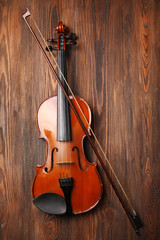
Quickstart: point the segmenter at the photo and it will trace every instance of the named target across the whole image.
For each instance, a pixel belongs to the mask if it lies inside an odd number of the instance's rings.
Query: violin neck
[[[57,103],[57,141],[71,141],[71,130],[70,117],[70,113],[69,104],[60,86],[58,84]],[[61,74],[61,73],[62,72],[66,80],[67,78],[66,63],[66,59],[64,47],[63,42],[63,36],[60,36],[59,43],[60,49],[59,47],[58,54],[58,64],[61,70],[62,71],[60,72],[58,69],[58,76],[64,87],[67,92],[68,90],[68,89],[63,77]]]

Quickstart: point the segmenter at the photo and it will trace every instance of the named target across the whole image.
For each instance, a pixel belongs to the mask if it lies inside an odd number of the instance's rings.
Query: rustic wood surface
[[[121,183],[144,224],[141,240],[160,240],[160,146],[159,142],[160,132],[160,50],[160,0],[89,0],[85,1],[77,0],[64,1],[60,0],[47,1],[37,0],[0,0],[0,240],[7,240],[47,240],[51,239],[66,240],[75,239],[82,240],[133,240],[138,239],[118,200],[100,166],[99,170],[104,184],[104,191],[102,199],[94,210],[82,215],[70,217],[63,216],[59,217],[47,215],[38,210],[32,203],[31,186],[35,174],[34,165],[44,163],[46,151],[45,141],[38,140],[38,131],[36,125],[36,111],[40,103],[46,98],[56,94],[56,83],[45,61],[22,18],[25,8],[28,7],[46,39],[52,37],[53,29],[60,20],[74,32],[78,35],[78,44],[67,53],[68,79],[74,93],[85,99],[92,109],[94,130],[114,169]],[[89,160],[96,162],[96,158],[86,143],[86,152]]]

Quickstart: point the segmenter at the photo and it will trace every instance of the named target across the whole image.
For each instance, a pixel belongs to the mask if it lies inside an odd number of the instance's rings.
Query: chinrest
[[[66,203],[63,197],[57,194],[49,192],[48,192],[40,195],[33,200],[33,202],[37,208],[38,208],[44,212],[49,214],[60,215],[65,214],[66,212],[67,206],[66,208]]]

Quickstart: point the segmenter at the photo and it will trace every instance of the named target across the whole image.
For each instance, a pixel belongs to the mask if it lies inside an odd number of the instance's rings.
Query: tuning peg
[[[57,50],[57,47],[48,46],[47,48],[46,46],[46,51],[50,51]]]
[[[75,40],[77,39],[77,37],[75,33],[70,33],[70,35],[65,36],[66,39]]]
[[[71,41],[72,40],[76,40],[77,38],[76,34],[75,33],[71,33],[70,36]]]
[[[75,41],[69,41],[71,42],[66,42],[66,45],[71,46],[76,45],[78,43]]]
[[[73,40],[73,41],[70,42],[70,45],[76,45],[77,43],[77,42]]]
[[[56,39],[47,39],[48,42],[57,43],[58,43],[58,40]]]

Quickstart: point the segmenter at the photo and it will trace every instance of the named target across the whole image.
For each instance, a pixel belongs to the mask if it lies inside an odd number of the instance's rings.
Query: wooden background
[[[32,204],[31,187],[35,172],[34,165],[44,163],[46,148],[45,142],[38,139],[38,133],[36,125],[36,111],[40,103],[46,98],[56,94],[56,83],[45,61],[22,18],[25,8],[29,8],[45,38],[52,37],[53,29],[60,20],[74,32],[78,35],[78,44],[67,53],[68,79],[74,93],[85,99],[92,109],[94,130],[114,169],[121,183],[144,224],[141,239],[149,240],[160,240],[160,146],[159,142],[160,132],[160,32],[160,0],[152,0],[59,0],[47,1],[37,0],[0,0],[0,240],[7,240],[47,240],[51,239],[68,240],[72,239],[83,240],[131,240],[140,239],[136,235],[100,166],[99,170],[104,184],[104,193],[102,199],[96,208],[87,214],[71,217],[60,217],[50,216],[41,212]],[[86,147],[90,161],[96,161],[96,156]]]

